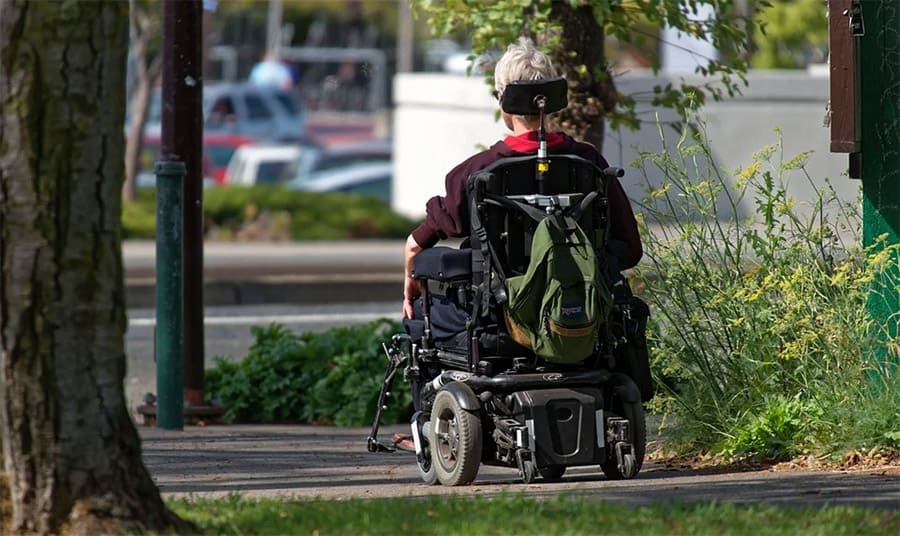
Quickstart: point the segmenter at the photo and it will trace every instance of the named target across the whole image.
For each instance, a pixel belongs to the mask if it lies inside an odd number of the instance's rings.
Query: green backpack
[[[532,349],[537,356],[549,362],[567,364],[578,363],[594,353],[600,327],[606,320],[611,309],[612,299],[603,274],[599,270],[597,256],[593,245],[575,220],[562,214],[550,214],[538,223],[533,236],[530,262],[525,274],[508,278],[506,282],[508,298],[506,309],[506,323],[511,337],[519,343]]]

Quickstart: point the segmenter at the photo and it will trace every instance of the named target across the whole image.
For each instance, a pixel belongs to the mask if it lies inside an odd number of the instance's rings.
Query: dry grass
[[[807,455],[797,456],[789,460],[781,461],[749,457],[744,459],[728,460],[720,455],[712,455],[707,452],[688,455],[675,455],[660,449],[655,449],[648,443],[647,459],[672,470],[688,469],[694,471],[716,473],[727,473],[765,470],[770,471],[843,471],[847,472],[866,471],[879,474],[900,476],[900,450],[873,449],[867,452],[852,450],[846,452],[840,457]]]

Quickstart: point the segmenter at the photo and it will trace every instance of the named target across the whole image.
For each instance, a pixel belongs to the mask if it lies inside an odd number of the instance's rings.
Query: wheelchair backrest
[[[489,201],[490,194],[507,197],[540,194],[546,195],[575,194],[571,199],[578,199],[593,192],[598,192],[597,197],[581,215],[579,224],[594,244],[599,259],[604,259],[604,247],[608,226],[607,179],[601,169],[592,162],[575,155],[549,155],[549,167],[539,181],[536,156],[510,157],[499,160],[468,178],[469,211],[472,234],[471,240],[473,249],[479,249],[484,238],[490,243],[491,262],[499,263],[502,273],[507,277],[524,273],[529,264],[533,231],[537,224],[532,218],[520,212]],[[483,230],[478,230],[478,222]]]

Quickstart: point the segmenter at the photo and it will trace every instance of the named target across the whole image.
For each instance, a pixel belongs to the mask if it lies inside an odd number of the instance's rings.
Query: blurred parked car
[[[285,168],[300,159],[305,152],[313,149],[300,145],[251,145],[239,147],[235,152],[225,172],[225,182],[230,185],[274,185],[283,182]]]
[[[237,135],[227,134],[205,134],[203,138],[205,156],[208,161],[209,169],[209,175],[214,179],[217,184],[226,184],[226,170],[234,154],[239,147],[255,144],[255,141],[251,138]]]
[[[388,140],[372,140],[328,147],[317,153],[313,162],[312,171],[317,172],[360,163],[390,162],[392,158],[392,142]]]
[[[234,153],[238,147],[254,144],[253,139],[240,136],[225,134],[204,134],[203,139],[203,161],[202,166],[204,177],[210,179],[213,184],[221,185],[225,183],[225,171]],[[139,188],[155,182],[148,179],[148,175],[152,177],[154,162],[159,158],[160,140],[159,136],[147,136],[144,140],[140,155],[140,164],[136,183]]]
[[[301,181],[294,180],[286,183],[286,187],[299,190],[341,192],[361,194],[377,198],[387,203],[391,201],[391,185],[393,173],[393,162],[387,162],[374,162],[362,163],[323,171],[315,173]]]
[[[390,163],[392,159],[392,142],[388,140],[374,140],[326,147],[305,153],[300,159],[288,166],[285,170],[285,180],[300,183],[306,180],[315,173],[359,164],[372,163]]]
[[[219,83],[203,86],[203,108],[204,134],[225,134],[238,135],[258,140],[279,141],[301,141],[304,136],[306,116],[301,103],[296,93],[272,87],[264,87],[243,83]],[[161,125],[161,96],[157,90],[151,100],[145,132],[147,136],[159,136]]]

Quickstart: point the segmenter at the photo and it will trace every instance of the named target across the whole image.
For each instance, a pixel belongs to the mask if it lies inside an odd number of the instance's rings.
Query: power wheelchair
[[[414,319],[404,320],[405,333],[396,334],[384,348],[388,363],[367,448],[370,452],[393,451],[392,445],[376,438],[396,374],[401,371],[412,386],[415,412],[410,422],[419,474],[426,484],[465,485],[475,480],[480,464],[515,467],[525,484],[540,478],[551,481],[561,478],[568,467],[598,465],[609,479],[629,479],[639,474],[647,445],[643,404],[652,394],[648,367],[634,361],[635,348],[641,346],[647,307],[633,297],[615,263],[615,244],[608,240],[607,182],[624,174],[620,168],[601,169],[592,162],[573,155],[547,155],[543,116],[567,106],[565,79],[547,81],[516,81],[506,88],[501,105],[509,114],[541,116],[537,155],[504,158],[468,178],[467,187],[471,235],[461,248],[437,247],[426,249],[415,257],[414,275],[422,285],[421,308]],[[613,312],[601,328],[593,355],[576,364],[559,364],[538,358],[530,349],[516,342],[504,320],[505,278],[524,273],[529,264],[530,243],[535,224],[526,211],[562,211],[581,203],[578,221],[591,240],[612,291]],[[449,303],[466,315],[465,329],[456,334],[434,334],[431,311],[436,302]]]

